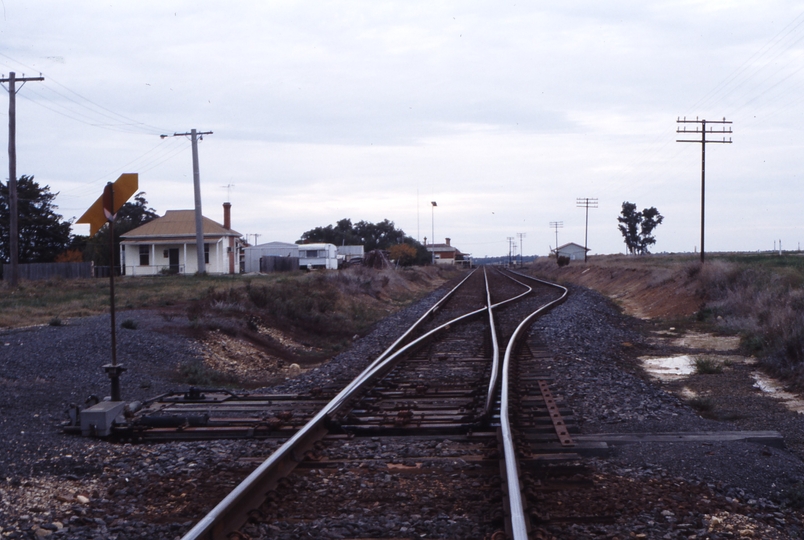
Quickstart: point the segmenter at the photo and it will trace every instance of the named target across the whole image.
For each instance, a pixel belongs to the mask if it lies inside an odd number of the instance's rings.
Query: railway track
[[[579,446],[569,435],[572,418],[562,416],[559,403],[550,397],[550,377],[531,373],[531,362],[544,361],[545,351],[528,341],[526,330],[537,315],[564,299],[566,289],[509,272],[479,270],[470,275],[316,413],[311,413],[315,400],[307,400],[308,412],[296,415],[309,421],[301,427],[288,422],[284,432],[291,437],[183,537],[187,540],[205,538],[415,538],[423,537],[528,539],[533,503],[525,494],[539,491],[520,483],[521,472],[545,463],[555,464],[577,459]]]

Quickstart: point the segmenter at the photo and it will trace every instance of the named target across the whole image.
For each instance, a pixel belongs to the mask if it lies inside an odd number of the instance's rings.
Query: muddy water
[[[696,354],[681,355],[670,357],[658,357],[646,356],[640,358],[645,371],[655,379],[664,382],[685,379],[696,372],[695,359],[707,356],[697,351],[718,352],[736,352],[739,347],[739,337],[729,336],[717,336],[710,334],[691,332],[679,337],[671,337],[671,332],[659,332],[654,342],[669,342],[672,346],[696,350]],[[780,401],[791,411],[804,414],[804,397],[785,391],[783,383],[756,370],[752,375],[755,381],[754,387],[771,397]],[[721,355],[712,358],[717,362],[732,363],[757,364],[755,359],[737,355]],[[688,399],[696,395],[686,387],[682,391],[683,397]]]

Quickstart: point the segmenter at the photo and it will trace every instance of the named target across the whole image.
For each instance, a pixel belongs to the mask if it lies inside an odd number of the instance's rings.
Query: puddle
[[[660,380],[668,381],[680,379],[690,375],[695,372],[695,357],[687,355],[670,357],[641,357],[644,369],[652,376]]]
[[[804,415],[804,398],[783,390],[781,383],[759,372],[755,372],[751,374],[755,381],[754,387],[771,396],[779,400],[790,410]]]

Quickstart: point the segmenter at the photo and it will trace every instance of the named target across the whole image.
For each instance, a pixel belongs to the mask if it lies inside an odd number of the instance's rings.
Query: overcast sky
[[[677,117],[733,120],[733,144],[707,144],[707,251],[769,250],[781,239],[784,249],[796,249],[804,237],[802,169],[804,153],[804,2],[781,1],[437,2],[271,2],[2,0],[0,7],[0,73],[45,77],[45,82],[28,82],[17,94],[17,171],[50,186],[63,217],[79,217],[122,172],[138,172],[140,188],[157,212],[193,207],[191,150],[188,138],[158,136],[191,130],[212,131],[199,145],[203,215],[222,222],[222,202],[233,204],[233,229],[263,241],[296,241],[304,231],[346,218],[376,222],[387,218],[416,239],[450,237],[454,246],[477,257],[508,254],[508,237],[523,238],[524,254],[546,255],[556,240],[550,222],[564,222],[557,241],[583,244],[585,212],[575,204],[578,197],[598,198],[599,208],[589,210],[589,246],[593,254],[625,252],[616,219],[624,200],[659,209],[666,219],[656,231],[656,252],[694,251],[700,244],[701,144],[676,143]],[[7,93],[0,93],[3,132],[7,123]],[[7,153],[0,157],[3,179],[8,177]],[[74,232],[87,235],[89,226],[76,225]]]

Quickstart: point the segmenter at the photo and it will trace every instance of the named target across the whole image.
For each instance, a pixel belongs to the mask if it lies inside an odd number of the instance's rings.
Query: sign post
[[[111,402],[121,402],[120,375],[127,369],[117,363],[116,346],[115,293],[114,288],[115,259],[114,240],[114,222],[117,213],[123,205],[138,189],[138,176],[135,172],[121,175],[115,183],[107,182],[102,196],[94,203],[76,223],[88,223],[90,227],[90,237],[94,235],[104,223],[109,223],[110,249],[110,300],[111,322],[111,344],[112,350],[111,363],[103,366],[111,382]]]

